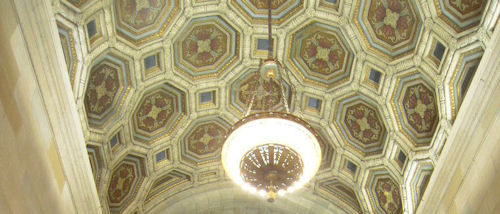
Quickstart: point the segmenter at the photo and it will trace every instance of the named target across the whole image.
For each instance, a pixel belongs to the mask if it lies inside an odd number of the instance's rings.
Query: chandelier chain
[[[267,3],[268,1],[268,59],[272,59],[273,57],[273,50],[272,33],[272,0],[268,0]]]
[[[272,19],[272,0],[267,0],[268,8],[268,59],[262,60],[256,73],[250,75],[251,80],[246,87],[245,93],[241,95],[246,98],[247,109],[245,113],[245,117],[241,119],[231,128],[231,132],[227,136],[222,150],[221,159],[225,170],[231,178],[235,182],[251,192],[256,192],[267,198],[267,202],[273,202],[277,196],[294,191],[294,189],[301,187],[312,178],[318,169],[321,161],[321,149],[317,140],[315,131],[302,117],[302,112],[298,118],[290,112],[289,102],[296,91],[293,85],[289,72],[278,60],[273,58]]]
[[[280,90],[282,95],[282,99],[285,107],[286,112],[289,113],[290,113],[290,109],[288,103],[287,96],[286,98],[285,90],[283,86],[283,82],[285,81],[282,76],[282,75],[279,76],[280,80],[279,82]],[[283,73],[287,73],[285,72],[287,71],[283,72]],[[279,69],[282,70],[284,69]],[[290,82],[289,84],[291,84]],[[291,94],[290,95],[291,97]]]
[[[248,108],[245,114],[245,117],[249,115],[250,113],[255,99],[256,93],[253,93],[252,97],[248,106]]]

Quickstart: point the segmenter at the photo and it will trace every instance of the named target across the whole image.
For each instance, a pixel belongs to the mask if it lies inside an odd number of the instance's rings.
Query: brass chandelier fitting
[[[272,18],[271,0],[268,0],[268,59],[261,61],[258,71],[259,75],[255,83],[256,87],[251,92],[252,97],[247,104],[248,108],[244,117],[234,125],[226,137],[222,152],[222,161],[225,171],[232,180],[243,188],[253,193],[257,193],[266,198],[268,202],[274,202],[277,195],[283,195],[301,187],[312,178],[318,169],[321,159],[321,152],[316,133],[307,122],[291,114],[284,88],[284,76],[291,83],[289,76],[273,56],[272,27],[271,28]],[[273,109],[274,101],[270,93],[278,93],[276,97],[282,97],[278,100],[284,105],[284,112]],[[252,109],[256,98],[260,99],[263,108],[258,111]],[[273,84],[279,84],[279,92],[270,90]]]

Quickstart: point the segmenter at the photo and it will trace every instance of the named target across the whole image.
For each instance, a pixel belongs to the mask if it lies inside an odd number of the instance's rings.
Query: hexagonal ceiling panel
[[[230,128],[230,124],[218,117],[206,117],[195,121],[187,130],[187,132],[181,139],[179,143],[180,147],[181,159],[190,164],[197,166],[208,163],[215,162],[220,160],[221,149],[225,139],[226,134]]]
[[[179,0],[174,0],[113,0],[113,6],[115,14],[114,19],[116,31],[120,36],[133,43],[139,45],[152,40],[157,39],[163,35],[169,25],[179,9]]]
[[[267,110],[265,109],[279,110],[284,108],[283,106],[281,88],[276,81],[264,82],[259,83],[259,74],[256,69],[251,68],[244,72],[232,82],[229,90],[230,92],[230,106],[238,112],[242,113],[247,111],[251,101],[255,94],[252,110]],[[283,82],[284,89],[289,105],[290,103],[290,95],[291,91],[289,85],[285,82]],[[264,91],[263,93],[254,93],[258,90]]]
[[[416,45],[420,31],[422,22],[419,13],[415,0],[361,0],[356,6],[360,10],[355,19],[356,26],[365,36],[366,45],[371,49],[386,56],[391,59],[405,55],[413,51]]]
[[[417,147],[430,145],[429,144],[437,126],[439,119],[439,115],[434,87],[429,82],[425,80],[421,74],[415,72],[401,77],[397,82],[398,87],[393,97],[394,101],[392,103],[394,110],[397,112],[399,125],[405,135],[410,138],[410,141]]]
[[[268,9],[268,0],[230,0],[230,4],[235,7],[236,11],[240,12],[247,20],[253,23],[259,24],[263,24],[267,23]],[[298,11],[302,9],[304,4],[303,0],[274,0],[271,2],[272,14],[272,20],[273,24],[280,24],[286,21]]]
[[[334,122],[335,126],[344,139],[347,146],[352,147],[356,151],[364,156],[376,155],[382,153],[387,133],[384,122],[380,119],[382,118],[375,102],[365,96],[355,95],[350,97],[345,98],[338,103],[338,108],[335,113]]]
[[[211,16],[193,19],[188,24],[174,44],[174,61],[176,69],[191,78],[196,79],[208,77],[216,77],[225,71],[227,67],[234,63],[239,58],[240,33],[237,31],[222,18],[218,16]]]
[[[117,55],[111,53],[107,53],[95,61],[90,69],[88,82],[85,94],[85,98],[84,102],[89,124],[94,127],[102,127],[113,117],[117,115],[117,112],[130,88],[129,71],[129,62],[123,58]]]
[[[319,22],[309,24],[295,33],[290,38],[288,62],[297,70],[300,77],[304,80],[311,83],[325,87],[330,88],[338,85],[349,80],[352,64],[354,59],[353,52],[339,28],[327,25]]]
[[[478,25],[481,19],[482,13],[486,5],[487,1],[485,0],[438,0],[433,2],[434,3],[438,12],[438,17],[450,26],[457,32],[461,32],[476,26]]]
[[[118,166],[113,169],[110,182],[107,193],[109,204],[110,211],[113,213],[121,213],[129,205],[136,195],[139,187],[141,186],[143,180],[146,175],[146,169],[144,163],[144,158],[133,155],[128,155],[122,160]]]
[[[160,138],[170,134],[175,128],[177,124],[186,114],[186,103],[185,92],[167,83],[164,83],[145,92],[133,114],[133,131],[134,139],[140,142],[151,144],[155,142]]]
[[[377,213],[398,214],[403,212],[402,200],[401,197],[399,184],[389,175],[387,171],[383,170],[378,170],[370,172],[370,179],[367,187],[370,195],[370,199],[374,208],[374,211]]]

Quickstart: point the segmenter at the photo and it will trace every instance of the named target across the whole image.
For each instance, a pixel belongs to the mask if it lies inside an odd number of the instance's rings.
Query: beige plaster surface
[[[445,147],[420,205],[417,209],[417,213],[500,213],[500,108],[500,60],[500,30],[498,22],[496,29],[487,47],[474,79],[451,131],[450,136]]]
[[[2,17],[0,21],[0,39],[2,43],[0,47],[0,213],[74,213],[71,197],[68,191],[64,191],[66,181],[55,145],[53,136],[39,89],[30,61],[15,11],[10,1],[0,1],[0,13]]]

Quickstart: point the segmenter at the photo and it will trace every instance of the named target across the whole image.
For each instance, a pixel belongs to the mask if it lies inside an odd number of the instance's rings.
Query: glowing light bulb
[[[249,190],[250,193],[255,194],[257,191],[257,189],[253,187],[250,187]]]
[[[267,115],[263,113],[251,115],[239,121],[228,135],[223,145],[221,157],[222,164],[227,175],[238,185],[250,193],[261,193],[252,185],[243,179],[240,166],[241,160],[244,160],[246,154],[258,147],[267,145],[271,142],[281,148],[287,148],[298,153],[295,155],[302,160],[303,166],[301,175],[295,183],[287,189],[277,194],[279,195],[294,191],[300,188],[310,180],[318,170],[321,160],[321,149],[314,132],[306,122],[292,115],[278,112],[274,112]]]

